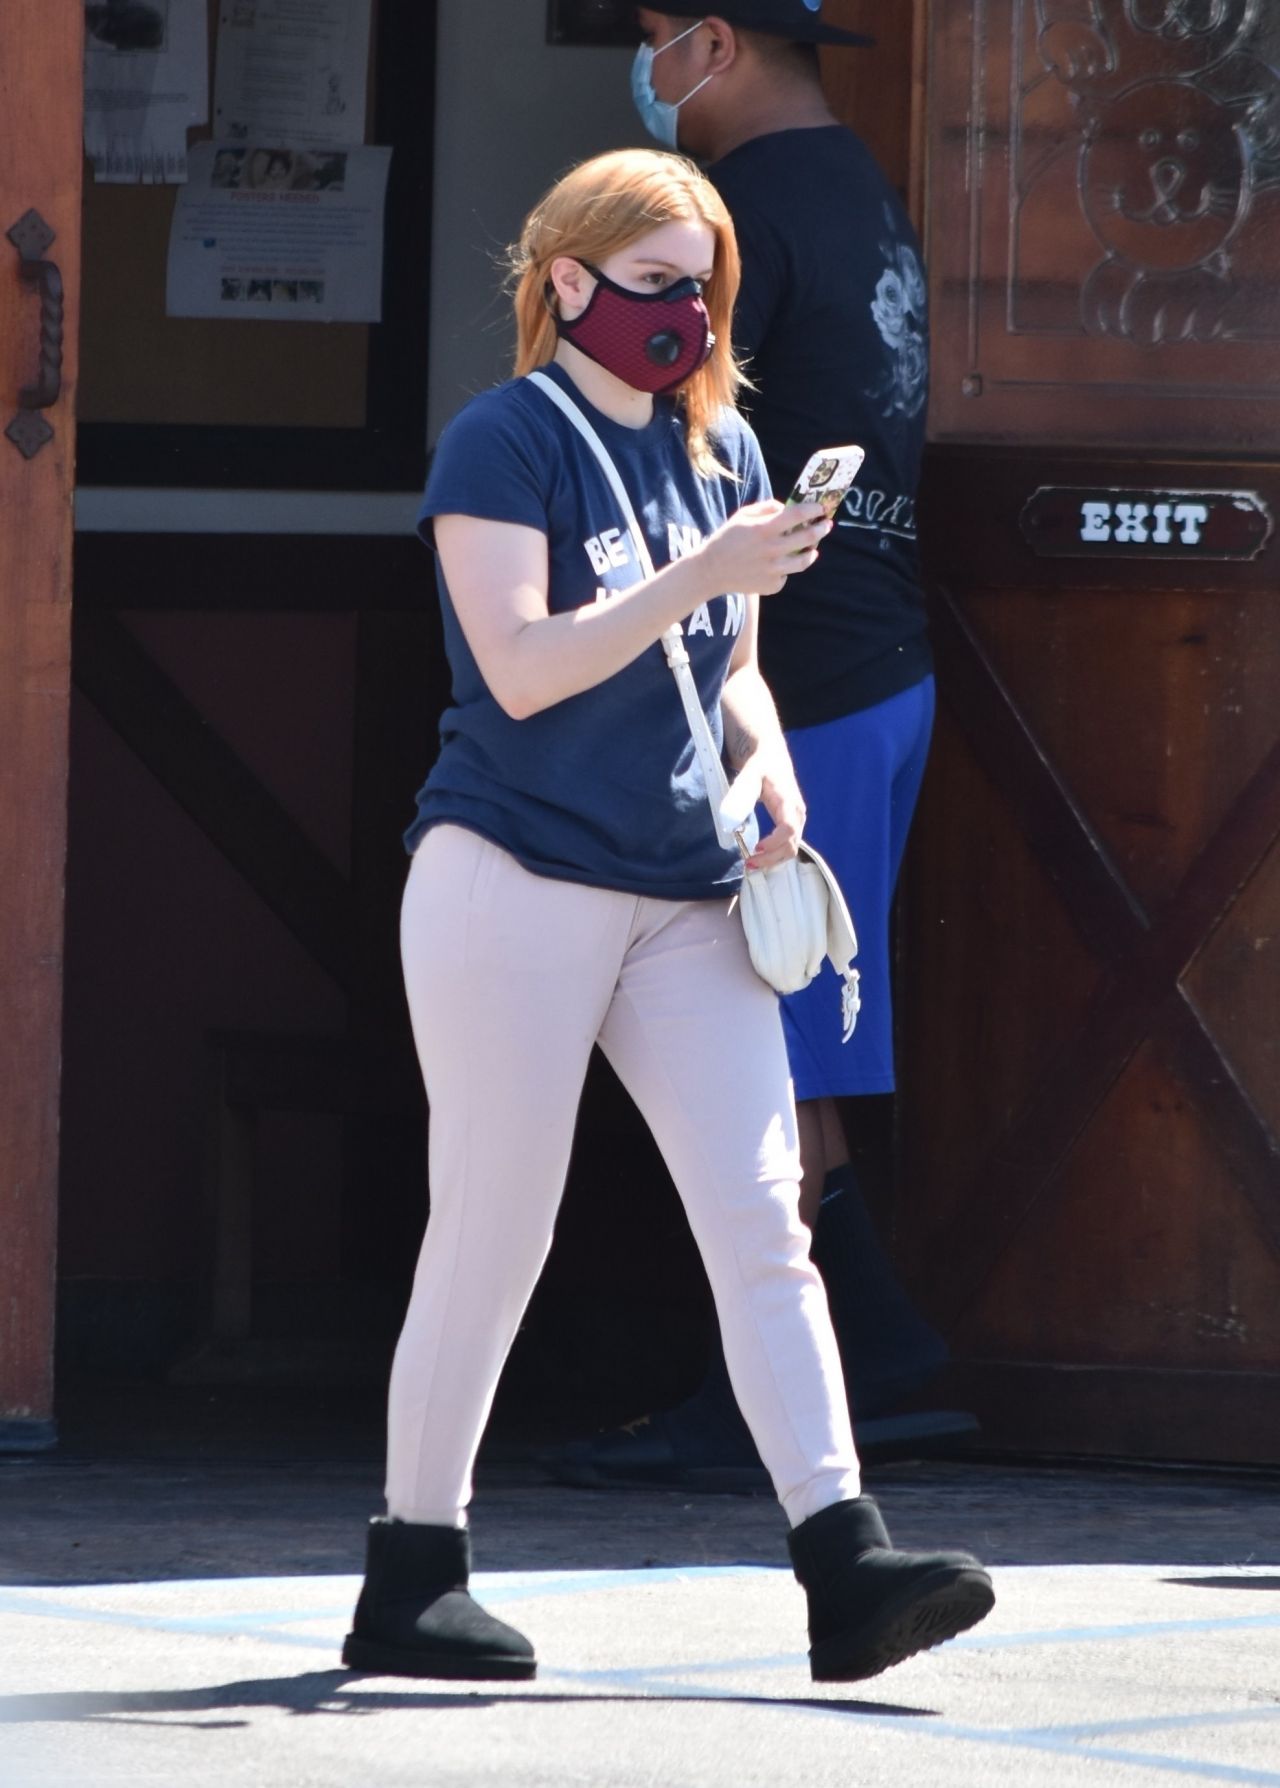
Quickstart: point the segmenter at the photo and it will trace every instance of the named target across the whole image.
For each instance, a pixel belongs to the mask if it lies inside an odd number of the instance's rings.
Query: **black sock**
[[[872,1418],[920,1386],[949,1357],[945,1341],[912,1305],[883,1247],[857,1185],[855,1170],[850,1163],[827,1174],[811,1253],[825,1287],[855,1420]],[[692,1395],[661,1418],[685,1463],[748,1463],[758,1455],[734,1396],[718,1331],[713,1334],[706,1373]]]
[[[848,1163],[826,1175],[811,1254],[824,1283],[855,1418],[871,1417],[919,1387],[949,1356],[944,1339],[913,1306],[879,1238],[858,1186],[854,1167]]]
[[[756,1447],[734,1396],[718,1330],[713,1333],[707,1368],[700,1385],[690,1397],[665,1414],[663,1419],[672,1442],[686,1463],[747,1464],[758,1462]]]

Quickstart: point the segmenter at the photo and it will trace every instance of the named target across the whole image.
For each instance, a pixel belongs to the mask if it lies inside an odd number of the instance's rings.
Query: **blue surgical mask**
[[[651,45],[643,44],[637,50],[631,73],[631,85],[633,101],[645,127],[654,138],[670,150],[677,149],[677,122],[679,109],[712,78],[709,74],[677,103],[664,102],[657,97],[652,80],[652,68],[655,56],[664,52],[699,28],[701,20],[655,51]]]

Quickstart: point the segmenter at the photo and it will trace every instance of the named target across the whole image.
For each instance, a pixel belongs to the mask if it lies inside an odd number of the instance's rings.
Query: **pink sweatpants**
[[[652,1130],[683,1201],[713,1292],[729,1372],[738,1401],[791,1524],[859,1493],[859,1475],[836,1343],[798,1209],[799,1164],[793,1100],[776,998],[750,967],[739,919],[724,902],[651,899],[532,875],[499,847],[457,826],[437,825],[414,855],[402,907],[402,953],[409,1005],[430,1107],[430,1216],[390,1384],[387,1499],[390,1515],[427,1524],[464,1525],[476,1455],[501,1370],[551,1243],[590,1049],[597,1041]]]

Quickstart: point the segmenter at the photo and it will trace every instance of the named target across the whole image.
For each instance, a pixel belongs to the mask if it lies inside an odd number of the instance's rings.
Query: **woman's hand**
[[[735,828],[741,826],[760,804],[773,822],[772,829],[760,840],[748,861],[748,868],[772,869],[796,856],[807,813],[774,704],[757,666],[755,638],[758,603],[748,602],[749,619],[738,642],[722,696],[727,761],[736,772],[721,806],[722,821]]]
[[[770,595],[782,590],[788,576],[807,569],[816,561],[818,544],[834,526],[818,503],[787,507],[773,498],[740,507],[701,547],[707,567],[713,570],[717,593],[733,592],[754,595]]]
[[[806,818],[805,805],[789,763],[776,765],[762,776],[760,800],[773,822],[773,829],[762,836],[747,864],[748,868],[766,870],[777,867],[797,854]]]

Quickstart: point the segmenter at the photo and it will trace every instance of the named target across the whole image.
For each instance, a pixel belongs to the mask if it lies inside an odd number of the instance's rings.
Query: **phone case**
[[[829,519],[834,520],[836,512],[855,479],[865,457],[865,450],[855,444],[819,450],[808,460],[787,501],[792,504],[818,501]]]

